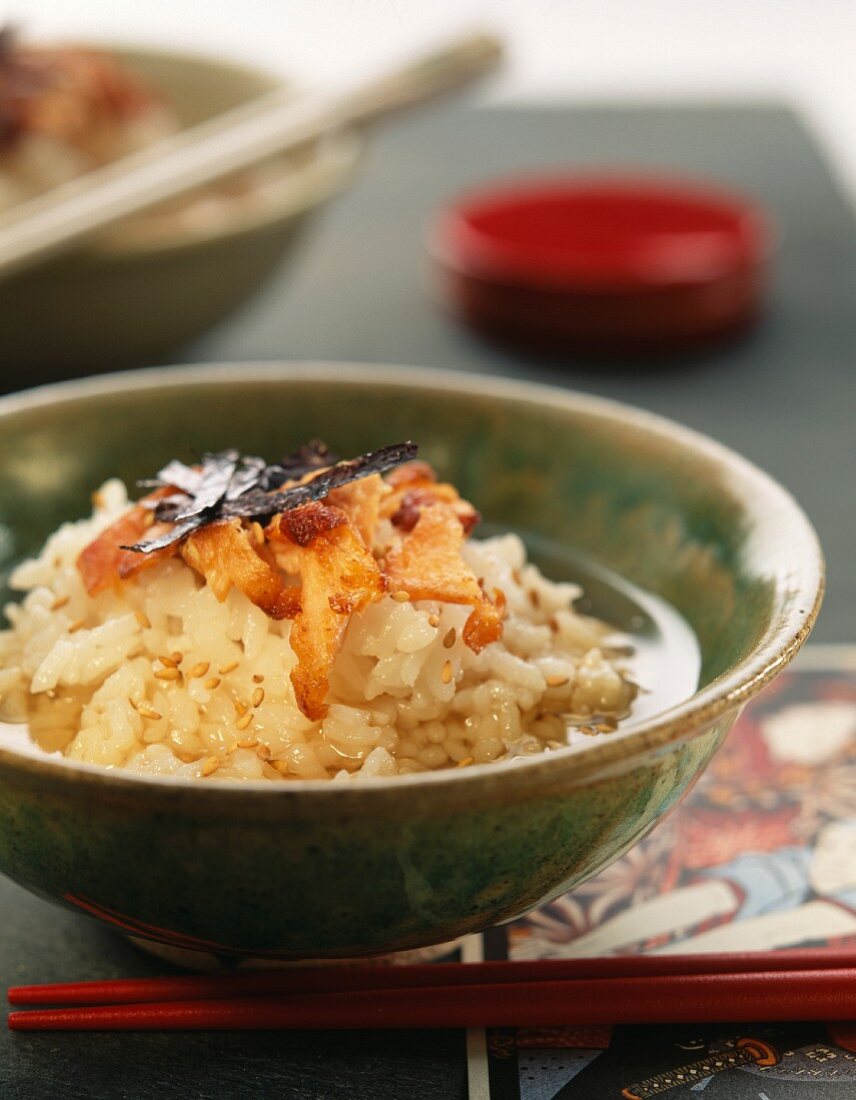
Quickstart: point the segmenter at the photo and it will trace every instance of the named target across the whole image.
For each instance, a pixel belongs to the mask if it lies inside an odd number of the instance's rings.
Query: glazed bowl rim
[[[137,790],[199,792],[195,797],[255,798],[263,791],[267,798],[329,798],[344,800],[449,786],[461,792],[490,778],[493,788],[515,787],[519,781],[550,784],[551,777],[577,780],[607,771],[685,740],[723,716],[739,709],[790,663],[803,644],[817,617],[824,591],[824,560],[815,530],[794,497],[772,477],[729,448],[668,418],[609,399],[540,383],[434,368],[325,361],[273,361],[244,363],[234,362],[148,368],[55,383],[0,397],[0,423],[15,415],[61,404],[140,391],[241,384],[342,382],[367,389],[379,387],[451,393],[579,413],[627,425],[673,441],[741,477],[741,482],[754,491],[741,493],[741,500],[760,518],[763,501],[776,522],[787,524],[792,554],[798,555],[798,587],[780,625],[773,622],[743,660],[684,701],[600,740],[515,760],[513,764],[489,763],[398,777],[353,779],[344,787],[327,780],[299,780],[285,785],[267,780],[187,779],[168,776],[148,776],[0,746],[0,765],[69,781]]]

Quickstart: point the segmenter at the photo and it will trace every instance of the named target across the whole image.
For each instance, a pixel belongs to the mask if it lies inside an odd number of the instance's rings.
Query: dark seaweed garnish
[[[381,474],[415,457],[418,447],[409,442],[390,445],[350,460],[337,460],[324,442],[314,441],[277,463],[268,465],[260,457],[242,455],[234,449],[204,456],[198,468],[190,467],[172,460],[152,479],[139,482],[140,486],[151,489],[174,488],[176,492],[148,503],[157,521],[175,524],[170,530],[158,536],[122,548],[147,554],[167,547],[208,524],[224,519],[239,518],[267,522],[271,516],[327,496],[333,489],[374,474]],[[316,470],[316,474],[301,484],[282,487],[286,482],[306,477]]]

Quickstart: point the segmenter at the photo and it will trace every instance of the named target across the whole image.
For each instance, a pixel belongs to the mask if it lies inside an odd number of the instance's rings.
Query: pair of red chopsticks
[[[679,1022],[732,1022],[788,1020],[856,1020],[856,951],[809,950],[716,955],[616,957],[553,961],[363,967],[311,967],[242,973],[225,976],[186,976],[17,987],[9,990],[9,1003],[27,1008],[9,1013],[9,1028],[20,1030],[235,1030],[498,1027]]]

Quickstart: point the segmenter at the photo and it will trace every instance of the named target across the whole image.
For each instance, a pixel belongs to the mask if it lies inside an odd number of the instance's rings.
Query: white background
[[[621,100],[717,97],[783,99],[795,105],[811,122],[852,195],[856,197],[856,0],[203,0],[20,0],[7,6],[6,14],[34,36],[137,41],[223,53],[258,62],[310,84],[330,84],[346,80],[473,23],[494,27],[508,35],[510,55],[506,71],[480,94],[492,99]]]

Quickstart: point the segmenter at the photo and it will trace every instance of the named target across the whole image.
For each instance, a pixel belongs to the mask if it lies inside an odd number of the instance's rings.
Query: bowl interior
[[[182,126],[193,126],[281,86],[284,82],[271,73],[225,59],[164,50],[117,47],[108,47],[111,53],[117,54],[128,67],[156,89],[162,90],[175,111]]]
[[[821,562],[813,532],[792,499],[767,477],[729,451],[672,424],[608,403],[541,388],[399,369],[247,366],[151,371],[64,386],[0,403],[0,465],[0,548],[4,586],[12,563],[37,550],[59,523],[88,513],[91,491],[110,475],[131,483],[156,471],[166,461],[232,446],[273,458],[313,437],[324,438],[344,456],[412,437],[423,454],[473,502],[490,525],[531,533],[612,570],[674,605],[698,637],[702,658],[701,685],[708,685],[752,655],[757,662],[781,660],[781,649],[795,648],[813,616],[819,596]]]

